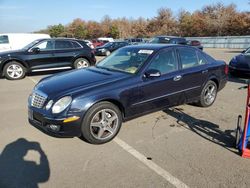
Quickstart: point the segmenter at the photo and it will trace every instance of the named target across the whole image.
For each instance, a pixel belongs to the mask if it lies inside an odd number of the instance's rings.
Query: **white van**
[[[5,34],[0,34],[0,52],[12,50],[16,50],[20,49],[24,47],[35,40],[45,38],[49,38],[51,37],[47,34],[42,34],[24,33],[3,33]]]

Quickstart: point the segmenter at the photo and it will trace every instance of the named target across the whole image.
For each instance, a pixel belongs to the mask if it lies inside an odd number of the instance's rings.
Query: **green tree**
[[[65,29],[63,25],[61,24],[57,24],[59,25],[54,25],[48,26],[48,33],[49,33],[51,37],[58,37],[63,33]]]
[[[117,26],[113,25],[109,28],[109,36],[116,39],[117,38],[119,37],[119,31]]]

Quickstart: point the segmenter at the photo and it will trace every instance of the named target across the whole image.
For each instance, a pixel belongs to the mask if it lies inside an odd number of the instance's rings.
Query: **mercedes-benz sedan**
[[[226,75],[227,69],[226,64],[222,61],[218,61],[196,48],[188,46],[151,44],[152,45],[140,45],[124,47],[116,51],[93,67],[62,73],[42,79],[35,87],[29,97],[28,107],[29,111],[29,123],[49,135],[59,137],[80,137],[92,144],[100,144],[105,143],[113,139],[118,133],[123,122],[142,115],[169,107],[187,103],[194,102],[203,107],[211,106],[214,102],[218,91],[222,89],[226,83]]]

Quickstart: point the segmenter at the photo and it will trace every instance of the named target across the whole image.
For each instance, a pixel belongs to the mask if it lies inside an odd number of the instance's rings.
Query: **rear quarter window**
[[[81,48],[81,45],[78,43],[74,41],[72,41],[73,47],[76,48]]]
[[[81,43],[79,44],[83,47],[82,48],[90,50],[92,49],[83,41],[76,41],[79,43]]]

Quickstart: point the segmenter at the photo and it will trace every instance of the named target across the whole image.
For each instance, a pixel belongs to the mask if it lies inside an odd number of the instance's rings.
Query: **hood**
[[[84,90],[92,89],[95,87],[99,86],[120,80],[121,80],[130,76],[129,74],[118,72],[111,71],[98,68],[94,67],[89,68],[70,71],[66,73],[60,73],[53,76],[50,76],[41,80],[36,86],[35,89],[41,91],[45,93],[50,97],[53,98],[58,96],[67,95],[72,95],[75,93],[80,92]]]
[[[21,49],[19,50],[12,50],[8,51],[0,52],[0,57],[9,56],[11,56],[19,54],[22,54],[26,51]]]

